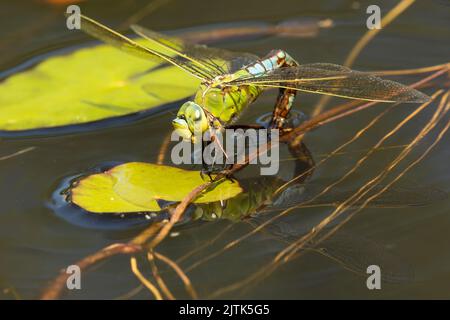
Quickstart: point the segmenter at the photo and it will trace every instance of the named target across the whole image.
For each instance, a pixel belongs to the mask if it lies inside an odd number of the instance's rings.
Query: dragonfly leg
[[[200,174],[203,180],[205,174],[210,178],[211,182],[213,179],[211,175],[214,174],[220,173],[227,169],[228,165],[225,160],[223,164],[218,164],[214,161],[210,164],[207,164],[203,159],[202,163],[202,167],[203,167],[200,173]],[[225,157],[225,159],[228,159],[228,157],[220,141],[221,140],[216,139],[216,136],[213,132],[210,141],[203,141],[202,144],[202,155],[207,145],[208,147],[211,143],[215,143],[219,148]],[[217,155],[215,149],[214,151],[214,158],[213,160],[215,160]]]
[[[203,181],[204,179],[205,181],[205,176],[206,174],[212,183],[213,179],[211,175],[212,172],[208,169],[211,169],[205,165],[204,165],[202,170],[200,171],[200,175]]]
[[[296,94],[296,90],[281,88],[273,111],[272,118],[270,125],[271,128],[282,129],[294,101]]]
[[[280,129],[282,128],[291,108],[296,96],[296,90],[285,88],[280,88],[279,94],[276,102],[272,116],[270,127]],[[299,63],[283,50],[275,50],[268,54],[270,55],[266,58],[273,60],[273,56],[277,58],[276,62],[276,69],[281,68],[292,67],[299,66]]]
[[[203,180],[205,180],[205,174],[209,178],[212,183],[213,179],[211,175],[214,171],[214,164],[208,165],[203,159],[202,161],[202,170],[200,171],[200,175]],[[202,144],[202,159],[203,157],[203,152],[206,147],[212,142],[208,141],[203,141]]]

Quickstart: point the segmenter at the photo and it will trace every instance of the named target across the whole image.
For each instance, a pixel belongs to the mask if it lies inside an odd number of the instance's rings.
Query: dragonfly
[[[237,52],[191,43],[153,31],[137,25],[132,25],[131,29],[139,36],[148,40],[160,50],[139,43],[84,15],[80,15],[81,21],[81,30],[94,37],[127,53],[158,63],[169,63],[188,73],[201,81],[194,98],[181,106],[172,122],[173,129],[183,138],[194,143],[198,140],[198,136],[208,132],[212,134],[232,125],[249,105],[253,103],[266,89],[277,88],[279,92],[268,127],[282,129],[291,110],[297,91],[353,99],[382,102],[423,103],[429,101],[429,97],[421,92],[397,82],[383,79],[366,72],[355,71],[343,66],[327,63],[300,64],[286,52],[280,49],[274,50],[262,58],[250,53]]]

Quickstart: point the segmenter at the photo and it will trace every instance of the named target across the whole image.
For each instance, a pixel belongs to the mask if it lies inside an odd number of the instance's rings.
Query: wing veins
[[[204,76],[181,62],[173,58],[162,53],[143,46],[123,35],[92,19],[84,15],[80,15],[81,19],[81,29],[85,32],[94,37],[123,51],[127,53],[132,54],[141,58],[146,58],[151,60],[160,62],[161,60],[168,62],[177,67],[189,73],[200,80],[205,80]]]
[[[132,25],[131,27],[134,32],[140,36],[161,46],[181,57],[195,64],[204,72],[209,75],[207,78],[211,79],[211,71],[210,67],[209,67],[197,59],[194,58],[176,49],[175,48],[155,39],[150,35],[152,34],[156,34],[156,33],[138,25]],[[168,41],[168,39],[165,40]]]
[[[252,85],[270,88],[276,88],[291,89],[306,92],[368,101],[389,102],[411,102],[420,103],[428,101],[429,97],[414,89],[390,80],[385,80],[365,72],[354,71],[338,65],[328,64],[311,64],[302,66],[277,69],[265,75],[246,77],[245,76],[226,83],[226,85]]]

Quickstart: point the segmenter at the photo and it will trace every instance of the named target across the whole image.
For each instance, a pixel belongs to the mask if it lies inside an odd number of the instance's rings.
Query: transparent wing
[[[157,51],[144,46],[113,30],[86,16],[80,15],[81,19],[81,30],[94,37],[123,51],[127,53],[159,63],[164,62],[168,62],[180,68],[194,76],[202,80],[209,78],[209,74],[206,73],[190,61],[174,58]]]
[[[434,203],[448,198],[448,193],[440,189],[428,187],[398,187],[394,188],[390,188],[368,204],[367,207],[376,208],[397,208],[430,205]],[[310,184],[304,185],[299,184],[287,188],[276,198],[271,206],[272,208],[281,209],[299,205],[312,198],[323,190],[323,186]],[[357,190],[339,190],[333,189],[330,191],[309,203],[307,205],[334,206],[338,206],[355,194]],[[366,198],[363,198],[355,203],[352,207],[357,207],[363,204]],[[381,185],[374,188],[372,192],[375,193],[382,190],[385,187]]]
[[[259,76],[245,76],[227,83],[229,85],[241,85],[250,84],[264,87],[289,88],[301,91],[353,99],[384,102],[399,102],[420,103],[427,102],[430,97],[416,90],[396,82],[382,79],[368,73],[355,71],[339,65],[323,63],[315,63],[293,67],[277,69],[265,75]]]
[[[179,56],[191,62],[201,68],[213,77],[227,73],[232,73],[253,62],[258,59],[258,56],[248,53],[234,52],[222,49],[214,48],[210,48],[204,45],[194,44],[183,41],[181,39],[168,37],[164,35],[137,25],[132,25],[131,27],[133,31],[142,37],[154,42],[173,52]]]
[[[371,265],[377,265],[383,270],[382,280],[391,283],[400,283],[409,282],[414,279],[414,272],[410,265],[393,253],[390,252],[380,244],[367,238],[339,231],[318,244],[313,241],[308,242],[304,249],[316,252],[337,262],[347,269],[355,273],[366,276],[367,267]],[[278,240],[289,244],[294,242],[301,238],[304,234],[304,230],[298,230],[291,224],[278,220],[269,224],[263,229]],[[256,218],[257,225],[262,221]]]

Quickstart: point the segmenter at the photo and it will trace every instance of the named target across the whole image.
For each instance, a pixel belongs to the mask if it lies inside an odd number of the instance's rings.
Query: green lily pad
[[[106,172],[90,175],[81,179],[70,190],[72,202],[89,212],[102,213],[156,212],[162,210],[157,200],[176,202],[180,201],[192,190],[205,182],[201,177],[199,171],[190,171],[168,166],[137,162],[132,162],[116,166]],[[201,194],[193,203],[207,203],[230,199],[243,191],[238,182],[223,180],[216,185],[210,190]]]
[[[147,72],[159,64],[129,55],[107,45],[100,45],[93,47],[81,49],[69,54],[51,57],[32,68],[9,77],[0,84],[0,131],[15,131],[62,126],[89,122],[134,113],[179,100],[194,94],[199,84],[199,80],[176,67],[170,66]],[[145,46],[151,46],[147,41]]]

